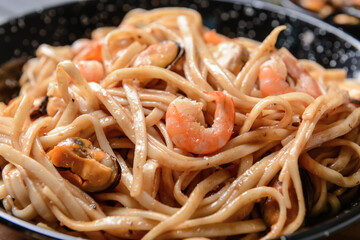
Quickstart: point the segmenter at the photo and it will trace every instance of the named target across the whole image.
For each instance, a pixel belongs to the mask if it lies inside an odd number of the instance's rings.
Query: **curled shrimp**
[[[103,41],[102,39],[98,39],[100,40],[86,42],[84,41],[82,48],[81,46],[81,51],[74,57],[73,61],[76,63],[83,60],[96,60],[101,62],[102,60],[102,49]]]
[[[307,93],[315,98],[321,95],[320,89],[317,83],[309,74],[306,70],[302,63],[297,60],[290,52],[284,48],[282,48],[269,60],[262,64],[260,67],[258,75],[260,91],[264,97],[272,95],[278,95],[298,91]],[[291,87],[286,81],[288,75],[297,82],[296,83],[295,87]]]
[[[104,68],[102,64],[98,61],[94,60],[91,60],[87,61],[79,61],[76,65],[80,72],[87,81],[88,82],[96,82],[98,83],[103,79],[104,75]]]
[[[206,92],[206,93],[213,96],[216,102],[216,107],[213,125],[211,127],[207,128],[201,125],[204,121],[204,117],[201,111],[203,104],[187,99],[178,98],[171,102],[166,113],[166,128],[170,137],[177,147],[192,153],[201,154],[206,154],[214,152],[218,150],[226,144],[231,137],[235,119],[235,108],[232,98],[219,91]]]

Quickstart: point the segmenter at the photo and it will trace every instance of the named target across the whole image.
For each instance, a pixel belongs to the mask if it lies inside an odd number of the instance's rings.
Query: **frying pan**
[[[274,27],[284,24],[288,28],[280,34],[277,46],[287,47],[296,57],[313,60],[328,68],[343,68],[348,71],[348,77],[358,78],[360,67],[360,44],[357,40],[340,30],[313,17],[261,1],[243,0],[239,1],[177,0],[118,0],[114,1],[104,0],[100,1],[88,1],[74,2],[32,13],[22,17],[14,19],[0,25],[0,64],[8,63],[0,67],[0,93],[5,101],[17,93],[18,87],[13,79],[17,79],[23,62],[18,58],[25,59],[34,55],[35,49],[42,43],[57,45],[69,44],[81,37],[89,37],[92,29],[97,27],[118,25],[126,12],[134,8],[142,8],[149,9],[168,6],[188,7],[197,10],[202,14],[204,23],[207,27],[212,28],[230,37],[246,37],[261,41],[269,34]],[[307,219],[304,227],[295,233],[281,238],[290,240],[301,239],[318,239],[327,236],[360,220],[360,193],[351,202],[344,204],[341,212],[335,216],[323,216],[313,219]],[[23,231],[26,236],[31,236],[37,239],[76,239],[64,235],[40,228],[9,215],[0,207],[0,219],[2,223]]]

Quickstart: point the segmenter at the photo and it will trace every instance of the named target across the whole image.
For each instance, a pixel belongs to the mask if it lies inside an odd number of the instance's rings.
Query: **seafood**
[[[83,76],[88,82],[96,82],[98,83],[103,79],[104,75],[104,68],[102,64],[98,61],[94,60],[90,60],[86,61],[79,61],[76,65],[80,72]]]
[[[221,43],[229,40],[228,38],[217,33],[213,30],[209,31],[208,31],[203,34],[203,37],[206,43],[211,44],[219,44]]]
[[[61,142],[47,153],[52,162],[62,176],[78,187],[87,192],[97,192],[105,190],[115,186],[118,184],[121,176],[121,169],[116,159],[110,155],[97,148],[93,147],[91,142],[85,139],[76,137],[72,138],[69,138]]]
[[[351,101],[356,103],[359,104],[360,102],[360,83],[356,81],[345,81],[343,82],[338,82],[336,83],[339,88],[344,90],[348,91],[350,98]]]
[[[184,53],[184,49],[177,42],[168,40],[169,41],[163,41],[159,43],[153,44],[140,53],[135,59],[132,66],[137,67],[147,65],[152,65],[165,68],[170,69],[180,60]]]
[[[249,53],[247,49],[242,45],[234,41],[228,41],[220,43],[216,46],[214,53],[213,54],[215,58],[221,67],[227,69],[235,75],[237,75],[248,60],[249,58]]]
[[[296,91],[295,89],[289,86],[289,85],[286,81],[287,72],[286,67],[283,61],[277,57],[273,57],[273,58],[267,61],[261,65],[258,76],[259,82],[259,87],[263,96],[278,95]]]
[[[216,102],[216,108],[213,125],[209,128],[201,125],[204,121],[204,117],[201,110],[203,104],[187,99],[178,98],[171,102],[166,113],[166,128],[172,141],[180,148],[189,152],[200,154],[206,154],[214,152],[218,150],[226,144],[231,136],[234,125],[235,117],[235,108],[232,98],[219,91],[212,92],[204,92],[213,96]]]
[[[50,96],[46,107],[46,111],[47,115],[52,116],[54,116],[59,110],[61,111],[65,109],[66,108],[66,104],[64,100],[60,97]]]
[[[299,169],[302,185],[303,183],[303,192],[305,200],[306,207],[306,211],[310,214],[313,207],[314,191],[313,184],[307,172],[303,169]],[[267,198],[265,202],[261,209],[265,222],[270,226],[277,222],[279,214],[279,208],[278,204],[275,199]],[[289,196],[291,204],[291,208],[287,209],[287,219],[286,224],[291,223],[296,217],[298,210],[298,204],[297,199],[296,192],[292,183],[291,183],[289,187]],[[271,186],[277,190],[282,193],[283,189],[283,183],[276,178],[272,181]]]
[[[31,110],[30,114],[30,118],[33,120],[34,120],[42,116],[47,115],[47,105],[49,101],[49,97],[47,96],[44,97],[40,99],[36,99],[39,101],[34,101],[35,105]]]
[[[83,46],[79,47],[81,46],[77,47],[82,49],[81,50],[76,56],[73,60],[76,63],[83,60],[96,60],[101,62],[102,60],[102,50],[103,40],[101,39],[98,40],[93,42],[80,42],[79,45],[83,44]]]
[[[264,97],[272,95],[278,95],[282,94],[296,91],[305,92],[312,96],[316,98],[322,94],[319,87],[315,80],[311,77],[302,64],[289,52],[285,48],[281,48],[276,54],[272,56],[272,58],[261,65],[259,71],[258,75],[260,91],[261,91]],[[296,81],[295,87],[291,87],[286,80],[289,76]]]
[[[279,217],[279,208],[278,204],[276,200],[271,198],[268,198],[263,205],[261,209],[262,213],[263,216],[265,221],[268,226],[271,226],[277,222]],[[291,185],[289,189],[289,195],[291,203],[291,208],[287,209],[287,217],[286,224],[291,223],[296,217],[298,210],[298,205],[297,201],[296,194],[294,187]],[[271,184],[272,188],[273,187],[277,190],[282,193],[282,188],[283,190],[282,183],[278,179]]]

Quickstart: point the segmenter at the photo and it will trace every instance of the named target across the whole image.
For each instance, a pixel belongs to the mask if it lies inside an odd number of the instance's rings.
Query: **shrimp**
[[[287,72],[286,67],[283,61],[277,57],[273,57],[273,58],[267,61],[260,66],[259,75],[258,73],[259,84],[260,90],[264,97],[272,95],[278,95],[295,91],[286,81]]]
[[[79,61],[76,65],[80,72],[83,76],[88,82],[96,82],[98,83],[102,80],[104,76],[104,68],[102,64],[98,61],[94,60],[89,60],[91,61]]]
[[[204,33],[203,36],[204,39],[207,44],[219,44],[221,43],[229,40],[228,38],[217,33],[216,32],[215,30],[211,30]]]
[[[101,62],[102,60],[102,51],[103,39],[99,39],[99,40],[89,42],[88,44],[84,43],[82,44],[87,45],[82,47],[82,50],[73,58],[74,63],[78,63],[79,61],[86,60],[96,60]]]
[[[261,91],[264,97],[271,95],[278,95],[286,93],[298,91],[307,93],[315,98],[321,95],[321,92],[319,87],[315,80],[311,77],[302,64],[289,52],[284,48],[282,48],[269,60],[262,64],[260,67],[258,75],[260,91]],[[296,81],[296,86],[292,87],[285,81],[288,75]]]
[[[232,98],[219,91],[212,92],[204,92],[213,96],[216,102],[216,106],[214,122],[212,126],[208,128],[201,125],[204,121],[204,116],[201,114],[202,104],[186,99],[178,98],[171,102],[166,113],[166,129],[171,139],[178,148],[197,154],[206,154],[215,152],[225,145],[231,137],[234,126],[235,118],[235,108]]]

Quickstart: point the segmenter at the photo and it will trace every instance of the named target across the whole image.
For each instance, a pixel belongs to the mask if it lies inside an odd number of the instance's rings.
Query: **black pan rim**
[[[59,239],[76,240],[80,240],[84,238],[75,237],[58,232],[57,232],[40,227],[39,227],[34,224],[30,222],[25,221],[9,214],[7,213],[2,209],[0,211],[0,222],[6,224],[12,228],[18,231],[22,231],[27,235],[40,239],[45,239],[47,238],[42,238],[42,236],[49,237],[49,239]]]
[[[249,6],[253,7],[260,10],[265,10],[288,16],[293,18],[321,28],[328,32],[333,34],[351,44],[355,48],[360,52],[360,42],[353,37],[339,29],[315,17],[297,11],[258,0],[214,0],[214,2],[221,2]],[[310,240],[324,238],[357,222],[360,221],[360,206],[356,206],[348,212],[344,212],[339,215],[320,224],[320,225],[285,236],[277,238],[283,240],[289,240],[308,239]],[[39,227],[31,223],[12,216],[1,209],[0,212],[0,221],[17,230],[24,231],[25,234],[38,238],[43,237],[51,239],[66,239],[73,240],[82,238],[75,237]],[[0,26],[21,18],[31,17],[33,15],[37,15],[44,11],[60,7],[68,6],[81,3],[83,1],[75,0],[62,4],[54,5],[44,8],[13,18],[0,22]],[[95,0],[87,0],[90,1],[95,2]]]

